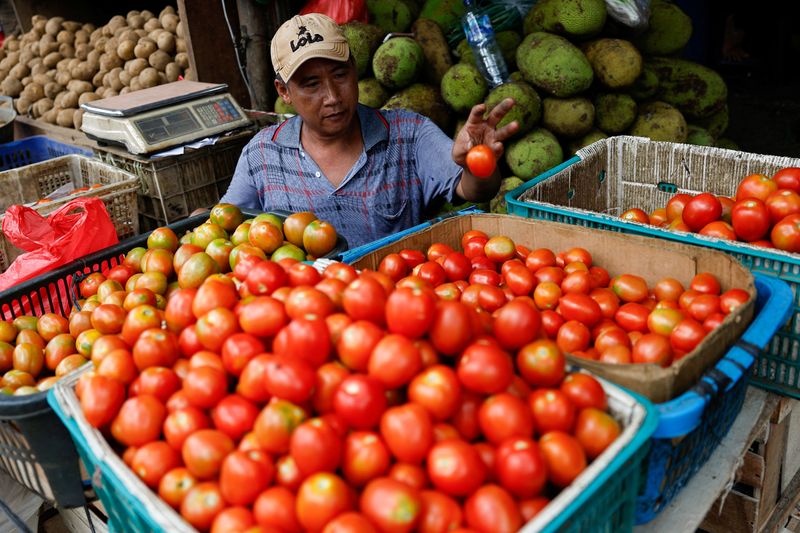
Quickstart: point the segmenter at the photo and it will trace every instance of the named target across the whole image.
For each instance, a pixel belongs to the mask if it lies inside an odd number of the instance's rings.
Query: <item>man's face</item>
[[[334,136],[342,134],[351,124],[356,112],[358,100],[358,82],[355,68],[351,61],[339,62],[327,59],[311,59],[299,66],[286,86],[276,82],[276,88],[283,99],[292,105],[303,120],[304,127],[308,127],[321,136]]]

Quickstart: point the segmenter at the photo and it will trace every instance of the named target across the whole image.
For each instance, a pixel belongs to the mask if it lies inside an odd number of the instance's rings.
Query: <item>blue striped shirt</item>
[[[453,142],[428,118],[406,110],[379,110],[359,105],[358,110],[364,146],[361,156],[338,186],[334,187],[324,175],[316,163],[303,149],[300,140],[301,118],[297,115],[279,125],[266,128],[257,134],[243,150],[229,188],[221,201],[259,210],[312,211],[319,219],[327,221],[354,247],[394,233],[422,222],[426,207],[437,198],[452,201],[461,176],[461,167],[454,163],[451,155]]]

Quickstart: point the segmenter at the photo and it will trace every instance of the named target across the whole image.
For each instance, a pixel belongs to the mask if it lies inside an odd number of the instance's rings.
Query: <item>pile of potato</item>
[[[78,108],[83,103],[179,80],[179,76],[191,78],[183,25],[172,6],[168,6],[157,16],[149,11],[131,11],[126,16],[116,15],[102,27],[65,20],[61,17],[48,18],[38,15],[32,17],[32,30],[20,36],[12,35],[5,40],[0,51],[0,93],[14,98],[17,113],[62,126],[80,128],[83,111]]]

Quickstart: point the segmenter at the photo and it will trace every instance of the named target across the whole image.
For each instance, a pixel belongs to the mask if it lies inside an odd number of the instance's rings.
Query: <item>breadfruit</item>
[[[646,55],[671,55],[681,50],[691,38],[692,28],[691,18],[684,13],[675,3],[658,0],[654,0],[650,7],[649,27],[635,41],[639,49]]]
[[[693,62],[681,59],[663,58],[653,58],[647,62],[654,70],[660,82],[657,94],[657,98],[676,107],[686,116],[691,119],[706,118],[722,110],[726,104],[727,94],[727,87],[721,76],[713,70]]]
[[[419,17],[426,18],[435,21],[443,31],[447,31],[452,25],[460,23],[462,17],[465,13],[465,8],[462,0],[428,0],[423,4]]]
[[[605,0],[539,0],[531,9],[526,16],[523,23],[523,29],[525,34],[541,31],[556,33],[572,38],[581,39],[590,37],[600,32],[605,24],[607,14]]]
[[[582,137],[570,141],[568,145],[568,152],[571,154],[575,154],[578,150],[596,142],[600,140],[608,138],[608,136],[602,130],[594,129]]]
[[[502,127],[515,120],[519,123],[519,129],[516,136],[523,135],[532,129],[540,120],[542,111],[541,99],[535,89],[525,82],[508,82],[493,89],[489,94],[486,100],[487,113],[504,99],[509,97],[515,100],[515,105],[498,124],[498,127]]]
[[[453,64],[447,42],[441,29],[434,21],[427,19],[419,18],[412,24],[411,29],[415,39],[422,48],[425,59],[425,63],[423,67],[423,72],[426,81],[434,85],[439,85],[444,75]]]
[[[625,132],[633,123],[637,115],[637,105],[634,99],[630,96],[626,94],[616,93],[601,94],[596,97],[594,101],[595,113],[595,125],[603,131],[612,134],[619,134]]]
[[[590,42],[583,47],[583,51],[592,67],[596,79],[603,85],[612,89],[619,89],[632,85],[642,73],[642,58],[638,50],[628,41],[620,39],[608,39],[604,38]]]
[[[441,94],[445,102],[455,111],[461,113],[467,112],[475,105],[482,102],[487,93],[488,87],[486,81],[476,67],[467,63],[459,63],[454,65],[445,73],[440,85]]]
[[[284,102],[282,98],[278,96],[275,102],[274,107],[274,112],[280,114],[296,114],[296,112],[292,105]]]
[[[382,107],[382,109],[407,109],[428,117],[443,130],[447,129],[450,116],[450,113],[437,88],[425,84],[417,83],[406,88],[391,96]]]
[[[563,151],[556,137],[550,132],[543,128],[535,128],[520,139],[507,145],[505,152],[505,161],[514,175],[526,181],[559,164],[563,161]]]
[[[416,41],[409,37],[395,37],[380,45],[374,54],[372,64],[375,78],[389,89],[398,89],[406,87],[415,81],[420,73],[424,58],[422,49]]]
[[[659,86],[659,80],[655,71],[652,67],[645,63],[642,68],[641,74],[627,90],[628,93],[637,101],[645,100],[653,97],[657,93]]]
[[[386,32],[379,27],[373,24],[367,24],[357,21],[352,21],[340,26],[348,42],[351,53],[355,61],[359,79],[369,76],[372,57],[382,40]]]
[[[703,146],[713,146],[715,142],[714,137],[704,128],[694,125],[688,125],[688,132],[686,142],[688,144]]]
[[[728,127],[729,121],[729,112],[727,103],[721,110],[704,119],[698,119],[696,123],[707,130],[711,134],[714,139],[717,139],[724,134]]]
[[[406,32],[416,18],[418,13],[416,4],[411,0],[367,0],[367,9],[370,15],[370,20],[387,33],[398,32]]]
[[[386,88],[381,85],[375,78],[366,78],[358,81],[359,95],[358,102],[360,103],[375,108],[380,108],[388,99],[390,95]]]
[[[593,73],[591,65],[585,55],[576,47],[564,38],[559,36],[544,32],[536,32],[527,35],[516,51],[517,64],[525,80],[553,95],[560,97],[568,97],[584,91],[590,87],[593,79]]]
[[[558,136],[568,138],[576,138],[589,132],[592,128],[595,116],[595,111],[592,102],[586,98],[578,97],[564,99],[548,97],[543,99],[542,126]]]
[[[500,187],[497,194],[495,196],[489,203],[491,213],[502,214],[507,214],[507,209],[506,194],[524,183],[524,181],[514,175],[501,180]]]
[[[681,143],[685,142],[688,134],[688,127],[685,119],[678,109],[665,102],[655,101],[640,106],[637,117],[630,131],[631,135],[646,137],[656,141],[665,141]]]

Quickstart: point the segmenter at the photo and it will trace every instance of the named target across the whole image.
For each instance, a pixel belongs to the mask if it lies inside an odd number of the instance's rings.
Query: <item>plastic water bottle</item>
[[[466,38],[473,52],[477,67],[492,89],[508,80],[508,69],[501,52],[496,42],[495,35],[488,15],[477,14],[473,0],[463,0],[466,10],[462,23]]]

